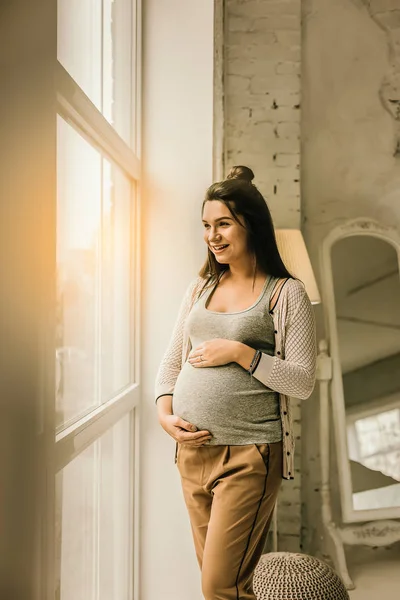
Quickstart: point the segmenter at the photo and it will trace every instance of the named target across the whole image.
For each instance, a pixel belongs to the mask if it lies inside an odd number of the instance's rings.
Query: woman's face
[[[247,233],[245,227],[239,224],[233,217],[228,208],[224,203],[217,200],[212,200],[205,203],[203,212],[204,240],[220,264],[233,264],[248,256]],[[244,224],[243,218],[239,216],[240,221]]]

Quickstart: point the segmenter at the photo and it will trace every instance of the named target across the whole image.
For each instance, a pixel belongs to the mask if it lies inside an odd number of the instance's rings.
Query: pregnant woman
[[[184,297],[170,343],[161,363],[156,382],[157,409],[160,424],[176,442],[175,458],[190,519],[196,553],[202,575],[202,589],[205,600],[255,600],[252,585],[253,574],[262,552],[282,478],[292,479],[294,475],[294,446],[289,397],[307,398],[314,388],[316,357],[315,327],[312,307],[303,285],[287,271],[279,254],[270,213],[264,198],[252,182],[254,175],[250,168],[239,166],[232,169],[225,181],[213,184],[207,191],[202,207],[202,218],[208,257],[197,278],[191,283]]]

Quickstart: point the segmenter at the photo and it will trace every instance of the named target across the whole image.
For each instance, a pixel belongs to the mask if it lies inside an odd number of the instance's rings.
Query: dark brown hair
[[[248,166],[233,166],[229,173],[224,181],[212,184],[207,190],[200,214],[203,214],[205,202],[218,200],[225,204],[236,221],[241,224],[238,217],[242,217],[247,233],[249,251],[254,254],[255,260],[254,279],[257,268],[268,275],[281,278],[293,278],[286,268],[281,258],[277,245],[272,218],[265,199],[253,183],[254,173]],[[207,280],[204,287],[217,281],[221,274],[230,267],[219,263],[208,247],[208,257],[199,272],[200,276]]]

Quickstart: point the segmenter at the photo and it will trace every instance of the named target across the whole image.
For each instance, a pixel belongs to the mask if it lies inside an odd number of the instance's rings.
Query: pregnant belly
[[[250,378],[247,372],[238,365],[231,364],[218,367],[202,368],[196,368],[185,362],[176,383],[173,396],[173,413],[202,429],[212,430],[229,427],[234,429],[236,423],[241,429],[245,426],[251,428],[269,420],[279,419],[279,410],[276,395],[254,378]]]

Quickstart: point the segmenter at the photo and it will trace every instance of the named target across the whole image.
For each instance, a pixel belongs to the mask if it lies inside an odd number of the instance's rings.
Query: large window
[[[128,415],[105,433],[58,473],[56,481],[57,523],[56,533],[57,571],[57,596],[63,600],[73,600],[80,598],[87,600],[108,600],[113,599],[130,600],[131,596],[131,587],[132,535],[133,531],[130,482],[132,477],[132,423]]]
[[[59,116],[58,123],[58,202],[57,225],[58,306],[56,363],[57,403],[57,426],[61,427],[77,420],[134,382],[133,362],[134,348],[131,342],[134,324],[134,304],[131,292],[131,280],[135,256],[134,237],[135,225],[134,218],[136,201],[134,184],[123,171],[106,159]]]
[[[136,28],[131,26],[135,21],[136,0],[58,0],[58,59],[71,76],[123,139],[130,145],[132,144],[132,128],[135,123],[134,117],[135,105],[135,91],[131,83],[135,83],[136,73],[131,64],[135,60],[136,38]]]
[[[138,461],[139,351],[139,206],[140,140],[139,132],[140,64],[140,0],[58,0],[57,38],[58,60],[56,78],[57,94],[57,154],[56,279],[54,283],[56,303],[55,338],[54,451],[48,470],[55,486],[49,486],[45,513],[53,517],[51,526],[45,529],[46,546],[55,559],[45,570],[42,599],[47,600],[136,600],[138,591],[137,572],[137,473]]]

